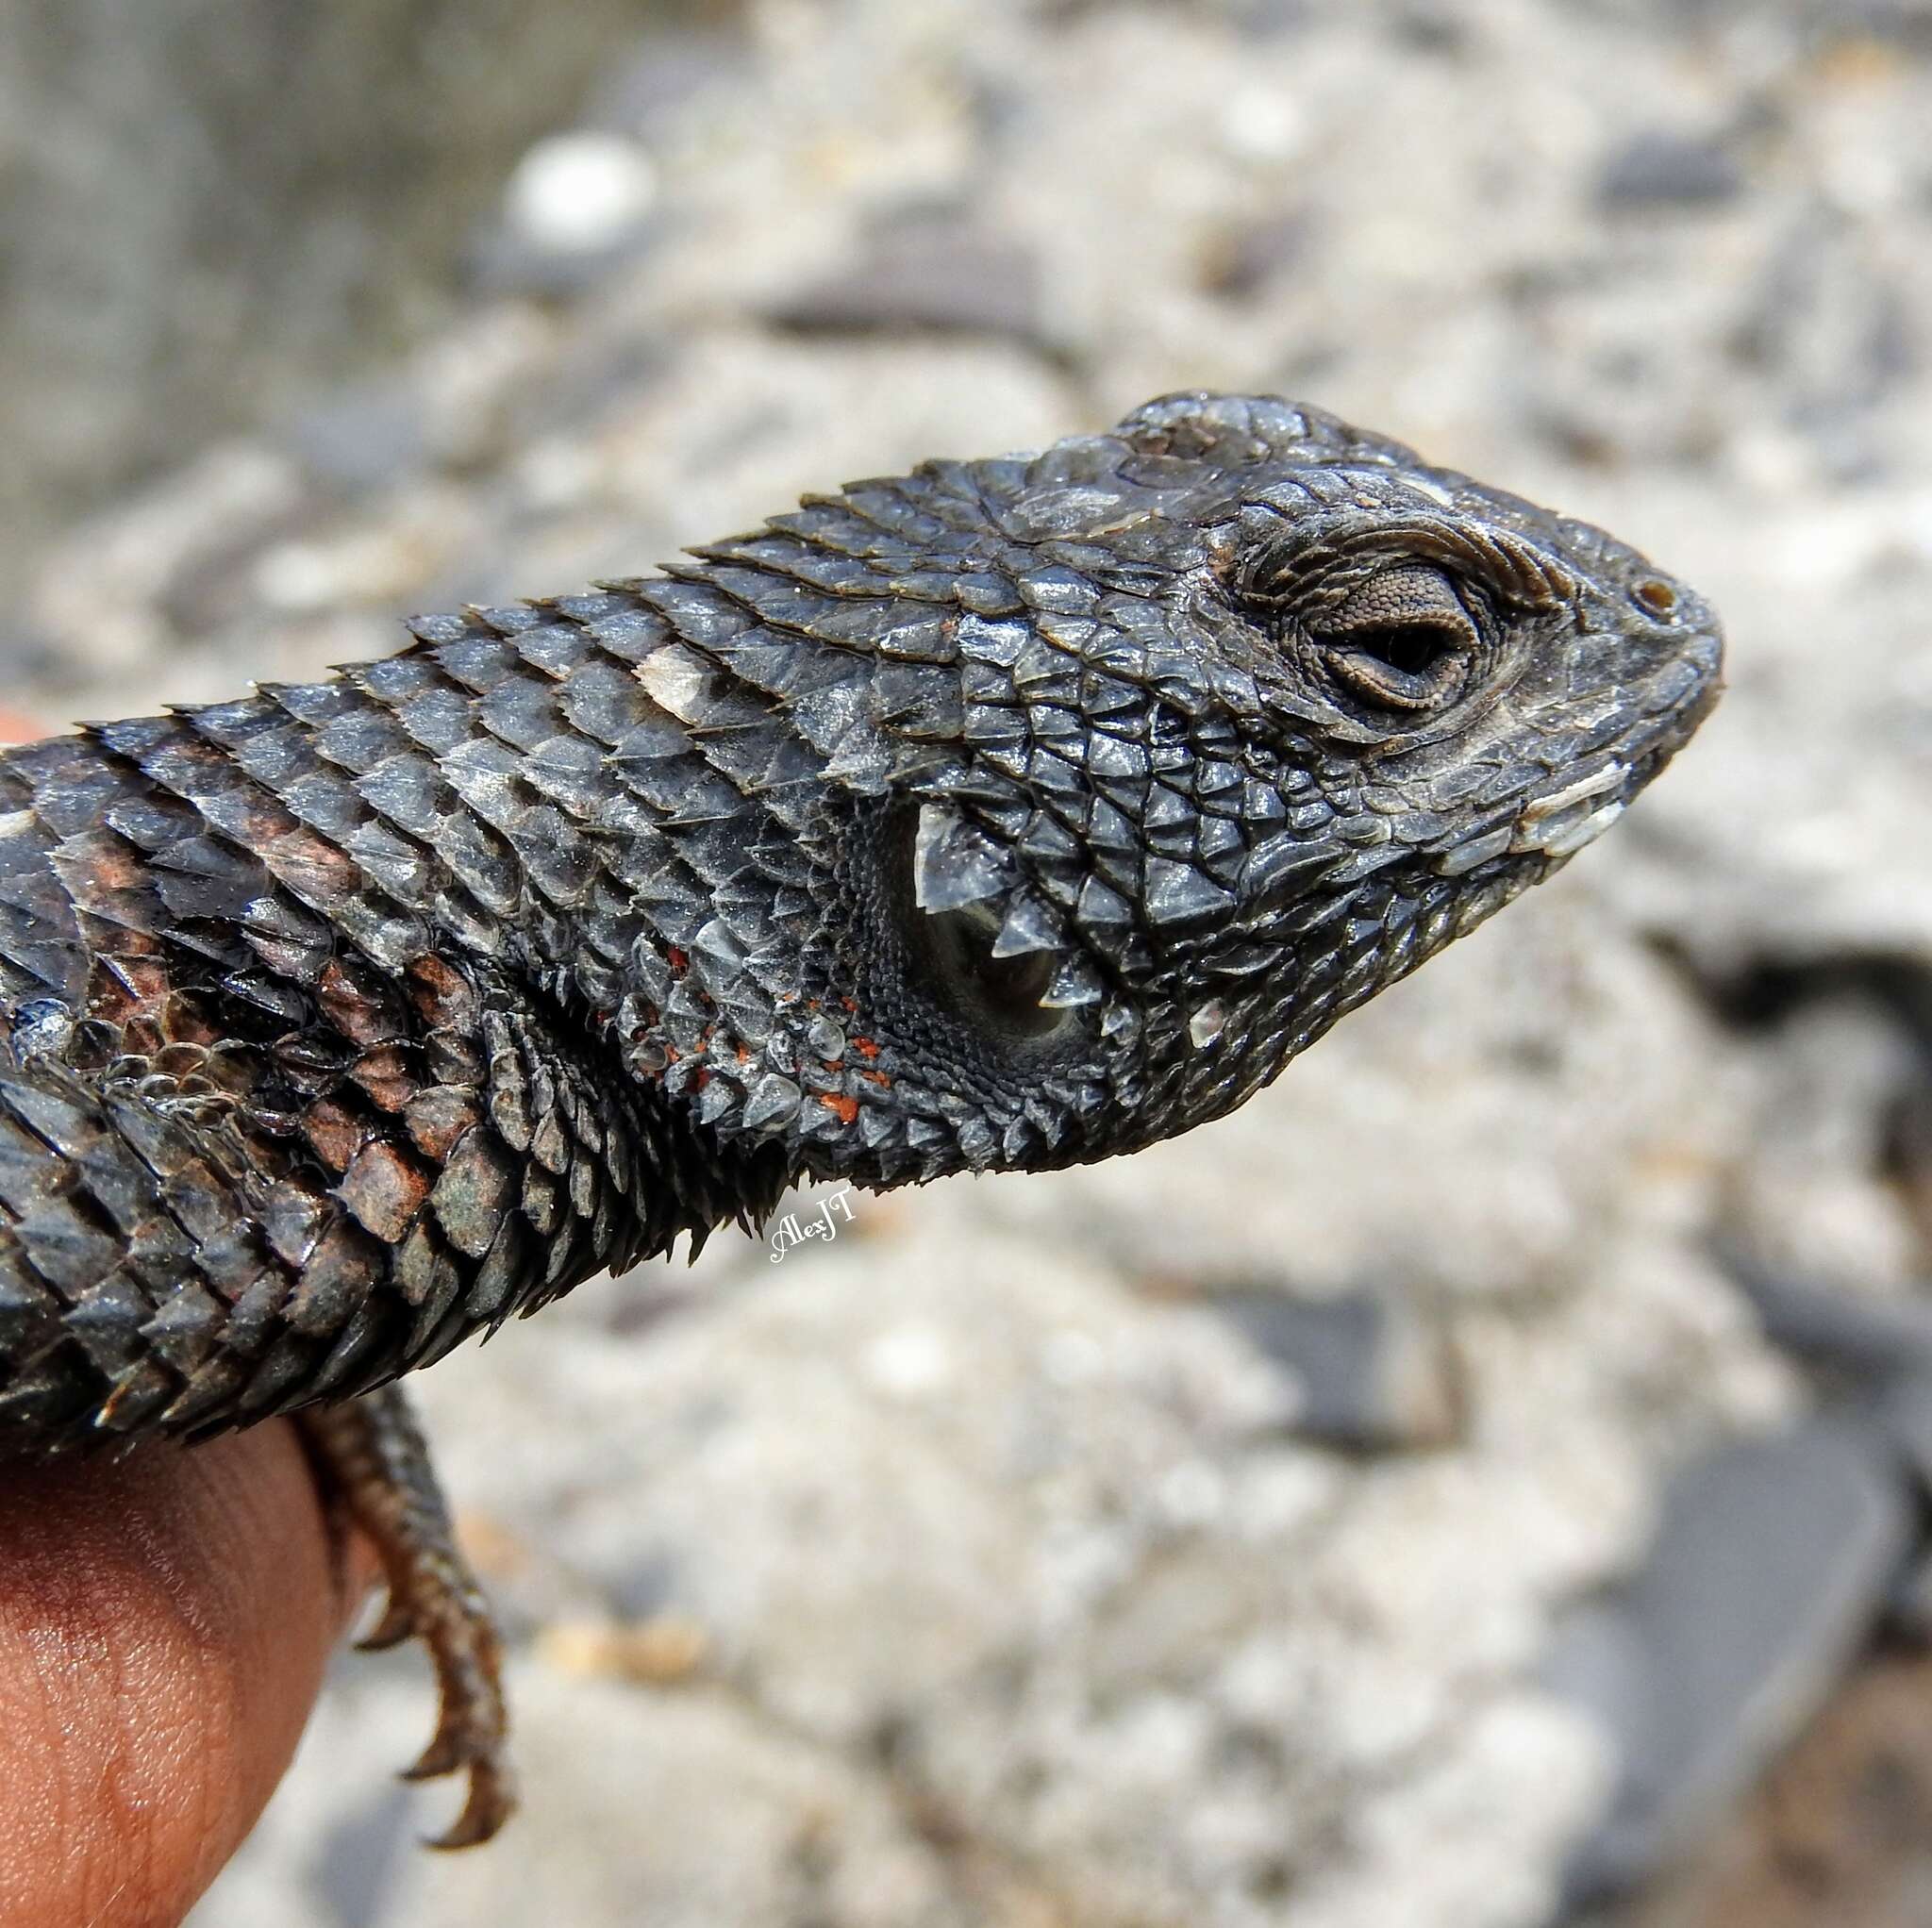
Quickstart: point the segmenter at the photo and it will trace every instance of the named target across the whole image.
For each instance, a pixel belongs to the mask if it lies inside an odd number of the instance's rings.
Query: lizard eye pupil
[[[1353,652],[1371,657],[1404,675],[1427,675],[1458,642],[1454,631],[1427,623],[1366,630],[1349,639]]]

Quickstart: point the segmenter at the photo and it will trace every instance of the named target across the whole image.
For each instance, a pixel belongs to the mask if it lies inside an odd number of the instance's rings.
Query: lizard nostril
[[[1652,577],[1639,583],[1634,590],[1638,600],[1656,615],[1668,616],[1675,611],[1678,599],[1675,590],[1668,583]]]

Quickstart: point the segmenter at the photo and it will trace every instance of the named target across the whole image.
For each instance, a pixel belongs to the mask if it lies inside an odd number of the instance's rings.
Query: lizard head
[[[1333,1022],[1560,866],[1613,822],[1707,714],[1720,688],[1721,631],[1697,595],[1603,532],[1441,469],[1318,411],[1273,399],[1184,394],[1146,406],[1108,435],[1066,440],[1036,457],[924,465],[909,476],[851,485],[740,541],[708,548],[678,587],[722,589],[753,622],[722,653],[790,653],[775,690],[824,778],[791,823],[788,956],[807,958],[807,978],[772,994],[775,1057],[761,1041],[708,1106],[722,1136],[783,1140],[791,1170],[885,1186],[960,1169],[1034,1169],[1094,1158],[1168,1137],[1239,1105]]]

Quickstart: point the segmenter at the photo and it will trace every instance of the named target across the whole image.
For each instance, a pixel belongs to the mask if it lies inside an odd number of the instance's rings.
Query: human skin
[[[180,1921],[245,1837],[289,1764],[335,1647],[374,1578],[374,1556],[329,1518],[292,1425],[277,1421],[192,1449],[157,1441],[122,1459],[7,1466],[0,1475],[0,1919],[14,1928],[159,1928]],[[32,724],[0,710],[0,741],[32,737]]]

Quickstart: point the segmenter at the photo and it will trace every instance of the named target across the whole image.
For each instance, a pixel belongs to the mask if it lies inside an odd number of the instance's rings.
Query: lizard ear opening
[[[1004,921],[990,906],[981,903],[962,909],[924,914],[924,956],[936,986],[948,1004],[961,1015],[1006,1037],[1037,1039],[1059,1035],[1072,1022],[1073,1012],[1041,1005],[1057,972],[1058,959],[1050,952],[1031,952],[1001,956],[996,947]]]
[[[959,1019],[1004,1042],[1037,1041],[1062,1036],[1075,1021],[1072,1008],[1045,1003],[1062,962],[1056,951],[1024,940],[1002,942],[1016,881],[1008,856],[993,840],[941,806],[924,805],[908,822],[908,833],[901,839],[909,886],[902,894],[912,949],[934,996]]]

